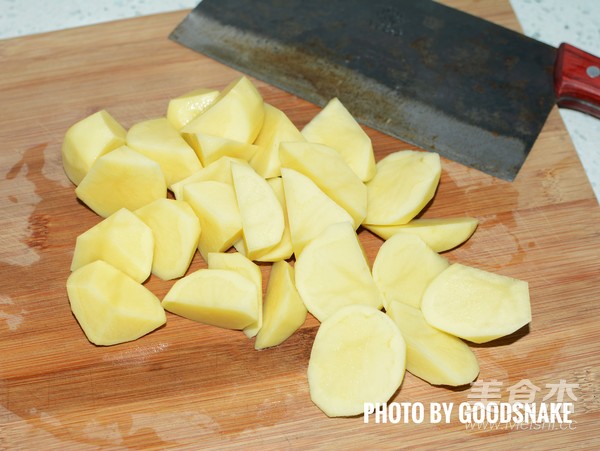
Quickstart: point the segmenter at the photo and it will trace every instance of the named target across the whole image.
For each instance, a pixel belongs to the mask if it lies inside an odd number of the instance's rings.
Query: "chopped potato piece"
[[[325,145],[305,142],[282,142],[280,146],[280,158],[282,167],[293,169],[308,177],[329,197],[348,212],[352,216],[355,228],[359,226],[365,218],[367,210],[367,189],[365,185],[345,162],[338,152]]]
[[[231,162],[235,161],[242,164],[247,164],[247,162],[240,159],[228,157],[221,157],[216,161],[206,166],[180,182],[174,184],[170,187],[176,199],[181,200],[183,199],[183,187],[188,183],[204,181],[214,181],[226,183],[233,186],[233,182],[231,174]]]
[[[240,213],[245,251],[248,258],[252,260],[274,248],[282,239],[285,226],[282,207],[274,191],[264,178],[257,174],[251,166],[232,162],[231,167],[234,189]]]
[[[124,273],[102,260],[97,260],[75,270],[69,277],[67,281],[67,292],[72,311],[89,341],[97,345],[108,346],[138,339],[166,323],[166,316],[158,298],[145,287],[132,279]]]
[[[235,270],[253,283],[255,287],[257,308],[257,320],[253,323],[243,329],[244,333],[250,338],[256,335],[262,325],[263,290],[262,289],[262,273],[259,267],[253,262],[241,254],[237,253],[208,253],[207,265],[209,269],[226,269]]]
[[[406,370],[433,385],[459,386],[468,384],[475,380],[479,373],[479,366],[476,356],[466,343],[459,338],[441,331],[431,326],[426,322],[420,309],[393,300],[386,309],[386,313],[391,317],[399,328],[406,343]]]
[[[448,333],[475,343],[484,343],[510,334],[531,322],[531,311],[528,284],[527,282],[456,263],[454,263],[436,277],[425,291],[421,307],[426,320],[430,325]]]
[[[201,164],[193,149],[188,145],[174,126],[164,117],[137,122],[128,130],[126,138],[128,146],[158,163],[165,176],[165,180],[168,186],[185,178],[202,168]]]
[[[383,306],[383,297],[373,279],[363,250],[350,221],[330,225],[318,236],[311,240],[297,258],[295,264],[296,286],[308,311],[322,322],[344,306],[357,304],[370,306],[379,309]]]
[[[296,127],[282,111],[269,104],[265,104],[265,113],[263,125],[254,143],[258,146],[258,150],[255,155],[251,158],[250,163],[257,173],[266,178],[281,176],[280,167],[279,151],[280,143],[288,141],[304,141],[304,137]]]
[[[363,223],[379,225],[405,224],[416,216],[434,196],[441,173],[441,165],[439,155],[435,153],[420,151],[405,150],[393,153],[384,158],[377,163],[377,171],[375,175],[367,184],[368,195],[367,208],[367,215]]]
[[[458,246],[469,239],[477,227],[479,221],[475,218],[469,217],[458,217],[454,218],[422,218],[414,219],[406,224],[392,225],[364,225],[366,228],[385,240],[398,233],[409,233],[417,235],[435,252],[443,252],[454,248]]]
[[[370,138],[345,107],[337,98],[333,98],[328,103],[302,130],[302,134],[307,141],[323,144],[333,148],[340,153],[343,158],[361,181],[368,182],[376,173],[374,154]]]
[[[105,110],[101,110],[72,125],[66,132],[61,151],[63,167],[67,176],[77,186],[87,173],[97,158],[125,144],[126,130]]]
[[[167,118],[178,131],[197,116],[206,110],[212,104],[219,94],[218,90],[203,88],[199,88],[171,99],[168,104],[167,111]]]
[[[157,200],[133,212],[152,230],[154,238],[154,256],[152,264],[152,273],[164,280],[170,280],[183,276],[188,269],[198,245],[201,232],[200,222],[190,205],[183,201],[164,198]]]
[[[307,310],[295,286],[294,275],[294,268],[287,262],[283,260],[273,263],[268,283],[263,310],[263,317],[262,326],[258,332],[255,342],[255,349],[262,349],[279,345],[290,337],[305,321],[307,314]]]
[[[385,314],[375,308],[361,305],[344,307],[331,316],[320,325],[312,347],[308,368],[308,379],[310,395],[313,402],[329,417],[362,415],[365,403],[385,403],[392,397],[403,381],[405,370],[406,348],[405,342],[396,324]]]
[[[75,249],[71,265],[71,272],[96,260],[103,260],[126,274],[138,283],[144,282],[149,276],[151,271],[154,253],[154,237],[151,229],[133,213],[126,209],[121,209],[116,212],[96,225],[77,237]]]
[[[236,271],[224,269],[200,269],[176,281],[162,301],[163,308],[170,312],[192,320],[223,328],[241,330],[258,320],[258,309],[256,301],[256,291],[254,283]]]
[[[386,309],[390,301],[394,300],[403,302],[414,307],[419,307],[424,292],[433,279],[450,265],[447,260],[429,248],[420,237],[410,234],[396,234],[382,244],[375,258],[372,270],[373,278],[383,294]]]
[[[100,216],[107,217],[123,207],[133,211],[157,199],[166,197],[167,189],[163,173],[157,163],[124,145],[102,156],[96,161],[75,191],[78,198]]]
[[[196,154],[203,166],[207,166],[223,157],[229,157],[249,161],[251,157],[255,154],[258,149],[255,145],[244,142],[236,141],[223,137],[199,133],[186,133],[182,135],[184,138],[194,150]]]
[[[200,133],[219,136],[233,140],[249,143],[253,143],[262,127],[264,116],[264,103],[262,97],[256,88],[247,77],[242,76],[229,84],[214,101],[211,106],[187,124],[181,129],[181,133]]]
[[[200,253],[206,262],[209,252],[223,252],[230,248],[234,242],[242,238],[242,222],[233,187],[227,183],[212,181],[203,181],[186,184],[183,189],[183,200],[190,204],[200,221],[201,231],[198,247]]]
[[[327,196],[314,182],[304,175],[292,169],[281,168],[291,237],[293,249],[296,256],[300,255],[307,243],[322,233],[329,225],[346,221],[355,224],[349,213]]]

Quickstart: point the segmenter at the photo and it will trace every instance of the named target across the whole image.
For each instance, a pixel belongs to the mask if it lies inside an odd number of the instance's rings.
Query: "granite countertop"
[[[56,0],[45,2],[44,13],[40,14],[40,1],[0,0],[0,39],[50,31],[137,16],[193,8],[200,0],[97,0],[93,2],[81,0]],[[593,0],[509,0],[526,35],[557,47],[562,42],[568,42],[592,54],[600,55],[600,1]],[[575,146],[598,199],[600,199],[600,120],[572,111],[561,109],[560,113]]]

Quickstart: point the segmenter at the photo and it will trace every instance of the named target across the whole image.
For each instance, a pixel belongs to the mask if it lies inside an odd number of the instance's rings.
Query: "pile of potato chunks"
[[[406,370],[432,384],[456,386],[471,383],[479,374],[478,361],[465,340],[481,344],[511,333],[531,321],[528,285],[522,281],[448,261],[441,253],[462,244],[477,228],[476,218],[415,219],[436,192],[441,172],[440,157],[434,153],[409,150],[395,151],[376,163],[370,139],[338,99],[334,98],[300,131],[282,111],[265,102],[252,82],[242,75],[222,90],[200,89],[170,100],[165,117],[145,120],[125,130],[105,109],[75,123],[66,133],[62,149],[63,165],[78,198],[103,219],[77,238],[67,288],[71,308],[88,339],[96,345],[112,345],[137,339],[166,323],[165,311],[206,324],[243,331],[259,350],[279,345],[303,325],[308,311],[320,322],[307,369],[311,399],[327,416],[349,416],[363,413],[364,403],[387,402],[401,384]],[[357,228],[364,227],[384,240],[371,267],[357,237]],[[161,301],[143,285],[151,274],[174,283]],[[259,261],[272,264],[264,300]],[[187,274],[197,250],[208,266]]]

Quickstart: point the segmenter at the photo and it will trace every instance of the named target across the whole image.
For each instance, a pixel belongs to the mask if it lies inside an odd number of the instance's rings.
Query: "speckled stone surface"
[[[0,39],[57,30],[143,15],[193,8],[199,0],[97,0],[92,2],[87,0],[53,0],[49,2],[38,0],[0,0]],[[525,34],[557,47],[561,42],[568,42],[596,55],[600,55],[600,0],[510,0]],[[570,110],[561,110],[561,114],[597,196],[600,200],[600,120]]]

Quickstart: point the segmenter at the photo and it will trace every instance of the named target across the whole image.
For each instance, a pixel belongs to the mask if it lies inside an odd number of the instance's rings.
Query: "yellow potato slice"
[[[134,340],[139,338],[158,328],[166,322],[166,316],[158,298],[145,287],[132,279],[124,273],[102,260],[97,260],[79,268],[70,275],[67,281],[67,292],[72,311],[89,341],[97,345],[107,346]]]
[[[168,104],[166,117],[178,131],[197,116],[206,110],[212,104],[219,94],[218,90],[204,88],[200,88],[185,93],[170,100]]]
[[[338,311],[321,324],[314,340],[308,366],[308,380],[311,399],[328,417],[351,416],[364,413],[364,403],[383,403],[388,402],[400,386],[405,375],[406,344],[398,328],[388,316],[375,308],[366,306],[349,306]]]
[[[251,157],[255,154],[258,149],[255,145],[244,142],[236,141],[223,137],[199,133],[186,133],[182,135],[184,138],[194,150],[202,165],[206,166],[218,160],[223,157],[229,157],[249,161]]]
[[[257,320],[242,330],[248,338],[254,337],[260,329],[262,325],[263,295],[262,284],[262,273],[258,265],[257,265],[246,257],[239,253],[208,253],[207,265],[209,269],[227,269],[236,271],[245,277],[253,283],[255,287],[255,291],[257,308]]]
[[[296,286],[308,311],[320,321],[323,321],[345,306],[359,304],[381,309],[383,302],[383,297],[373,279],[363,250],[350,221],[331,225],[324,230],[321,234],[309,242],[297,258],[295,264]]]
[[[425,290],[434,278],[449,266],[449,262],[444,258],[429,248],[420,237],[410,234],[396,234],[382,244],[375,258],[372,270],[373,278],[384,296],[384,307],[388,307],[390,301],[394,300],[403,302],[414,307],[419,307]]]
[[[430,325],[448,333],[475,343],[484,343],[510,334],[531,322],[531,310],[528,286],[527,282],[464,265],[455,262],[436,277],[425,291],[421,306],[425,319]]]
[[[263,311],[263,318],[262,325],[256,337],[255,346],[257,350],[276,346],[282,343],[304,324],[307,314],[307,310],[295,286],[294,277],[294,268],[287,262],[283,260],[273,263],[267,287]]]
[[[371,140],[354,118],[337,98],[333,98],[328,103],[302,130],[302,134],[307,141],[323,144],[336,149],[362,182],[368,181],[374,176],[376,171],[374,155]]]
[[[475,380],[479,373],[479,366],[476,356],[466,343],[457,337],[443,332],[431,326],[426,322],[420,309],[411,306],[397,301],[392,301],[386,309],[386,313],[390,316],[399,328],[406,343],[406,370],[433,385],[459,386],[468,384]]]
[[[202,168],[201,164],[193,149],[187,144],[178,131],[165,117],[155,118],[136,123],[128,130],[126,138],[128,146],[158,163],[165,176],[165,180],[168,186],[185,178]]]
[[[152,263],[152,273],[164,280],[170,280],[183,276],[188,269],[197,248],[201,231],[200,222],[193,210],[186,202],[172,199],[159,199],[133,212],[152,230],[154,238],[154,257]]]
[[[262,97],[256,88],[247,77],[243,76],[232,82],[222,91],[209,108],[192,120],[181,129],[181,133],[200,133],[219,136],[233,140],[249,143],[253,143],[261,129],[264,118],[264,103]]]
[[[242,225],[240,213],[233,187],[226,183],[214,181],[204,181],[185,184],[183,190],[183,200],[189,204],[199,218],[202,232],[199,239],[198,250],[206,262],[209,252],[223,252],[230,248],[234,242],[242,238]]]
[[[288,259],[292,256],[293,250],[289,223],[282,178],[280,177],[274,177],[266,180],[269,185],[270,185],[281,204],[284,218],[284,229],[281,241],[277,245],[266,252],[255,256],[254,260],[261,262],[275,262]],[[235,249],[241,254],[246,255],[247,253],[243,239],[234,243]]]
[[[163,173],[157,163],[124,145],[98,158],[88,173],[77,187],[75,192],[78,198],[99,215],[106,218],[121,208],[126,208],[131,211],[135,210],[157,199],[166,198],[167,189]]]
[[[266,178],[276,177],[281,175],[280,169],[279,148],[281,142],[292,141],[304,141],[304,137],[284,112],[269,104],[265,104],[265,113],[263,125],[254,143],[258,146],[258,150],[255,155],[251,158],[250,163],[257,173]]]
[[[214,181],[226,183],[233,186],[233,182],[231,174],[231,162],[234,161],[244,164],[248,163],[240,159],[228,157],[222,157],[191,175],[178,183],[173,184],[170,188],[176,199],[181,200],[183,199],[183,187],[188,183],[204,181]]]
[[[239,330],[243,329],[256,321],[258,317],[258,309],[256,301],[256,291],[254,283],[236,271],[224,269],[200,269],[178,280],[167,293],[162,302],[163,308],[170,312],[195,321],[223,328]]]
[[[367,184],[368,195],[367,208],[367,213],[364,223],[378,225],[405,224],[415,217],[432,198],[435,194],[441,173],[441,165],[439,155],[435,153],[420,151],[404,150],[390,154],[377,163],[377,171],[375,175]]]
[[[470,217],[457,217],[455,218],[422,218],[414,219],[406,224],[394,225],[365,225],[363,226],[385,240],[398,233],[409,233],[417,235],[435,252],[443,252],[455,248],[470,238],[476,229],[478,224],[478,219]]]
[[[152,266],[154,251],[154,237],[151,229],[133,213],[126,209],[121,209],[116,212],[96,225],[77,237],[74,254],[71,265],[71,272],[96,260],[103,260],[126,274],[138,283],[142,283],[149,277]]]
[[[244,244],[247,257],[252,260],[258,256],[272,249],[281,241],[285,226],[282,206],[270,185],[251,166],[232,162],[231,167],[233,184],[241,218]]]
[[[295,170],[308,177],[329,197],[348,212],[352,216],[355,228],[359,226],[365,218],[367,210],[367,188],[346,163],[338,152],[327,146],[320,144],[304,142],[282,142],[280,146],[280,154],[281,166]]]
[[[329,225],[346,221],[353,225],[354,221],[350,214],[325,194],[314,182],[304,175],[292,169],[284,168],[281,169],[291,237],[293,249],[296,256],[300,255],[307,243],[322,233]]]
[[[125,144],[126,130],[105,110],[101,110],[72,125],[66,132],[61,150],[63,167],[67,176],[77,186],[87,173],[97,158]]]

